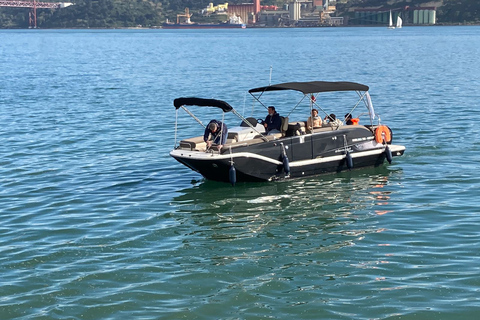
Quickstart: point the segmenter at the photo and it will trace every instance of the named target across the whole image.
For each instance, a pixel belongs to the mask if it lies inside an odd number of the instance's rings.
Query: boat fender
[[[236,181],[236,170],[233,164],[232,164],[229,170],[229,180],[233,187],[234,185],[235,187]]]
[[[346,154],[346,160],[348,169],[351,170],[353,167],[353,159],[349,151],[347,151]]]
[[[287,176],[288,175],[290,174],[290,172],[289,160],[286,154],[284,154],[283,157],[283,164],[284,170]]]
[[[388,145],[386,145],[385,150],[386,158],[390,165],[392,162],[392,154],[390,149]]]
[[[377,143],[391,143],[392,140],[391,133],[390,129],[385,125],[379,125],[375,130],[375,139]]]

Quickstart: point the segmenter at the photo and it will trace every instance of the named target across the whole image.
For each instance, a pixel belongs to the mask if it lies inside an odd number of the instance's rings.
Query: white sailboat
[[[400,16],[400,14],[397,18],[396,28],[402,28],[402,25],[403,21]]]
[[[389,24],[388,29],[395,29],[395,26],[393,25],[392,14],[391,9],[390,11],[389,20]]]

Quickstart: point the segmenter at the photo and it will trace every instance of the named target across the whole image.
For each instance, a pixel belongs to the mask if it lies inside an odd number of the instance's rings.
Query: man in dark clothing
[[[275,107],[269,105],[268,110],[268,114],[263,123],[263,124],[266,129],[267,134],[270,134],[281,133],[280,128],[281,128],[282,120],[279,114],[275,111]]]
[[[226,142],[228,134],[228,130],[226,125],[223,122],[215,120],[211,120],[207,126],[204,133],[204,140],[207,145],[207,149],[211,147],[213,143],[217,145],[218,150],[220,150]],[[211,135],[211,140],[208,139]]]

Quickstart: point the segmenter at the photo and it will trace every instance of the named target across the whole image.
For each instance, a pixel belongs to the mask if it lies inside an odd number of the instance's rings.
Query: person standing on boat
[[[281,133],[280,129],[282,124],[282,120],[279,114],[275,111],[275,107],[273,106],[269,106],[268,109],[268,114],[265,120],[262,124],[263,124],[266,130],[267,135],[273,135],[271,134]]]
[[[227,126],[223,122],[215,120],[211,120],[207,126],[204,133],[204,140],[207,145],[207,149],[211,148],[214,143],[219,151],[226,142],[228,134],[228,130]]]

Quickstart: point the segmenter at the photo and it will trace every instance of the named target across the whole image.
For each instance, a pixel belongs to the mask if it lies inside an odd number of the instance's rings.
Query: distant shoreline
[[[149,30],[158,29],[156,30],[164,29],[160,26],[154,26],[150,27],[116,27],[112,28],[106,27],[92,27],[58,28],[0,28],[0,30],[36,30],[34,29],[43,30]],[[246,29],[289,29],[296,28],[300,29],[311,28],[345,28],[360,27],[364,28],[381,27],[386,27],[382,25],[367,25],[325,26],[307,26],[303,27],[295,26],[249,26],[247,25]],[[439,27],[448,26],[480,26],[480,23],[437,23],[433,25],[416,25],[404,24],[403,27],[432,27],[441,26]],[[217,29],[222,30],[222,27]],[[170,30],[176,30],[174,29],[167,29]]]

